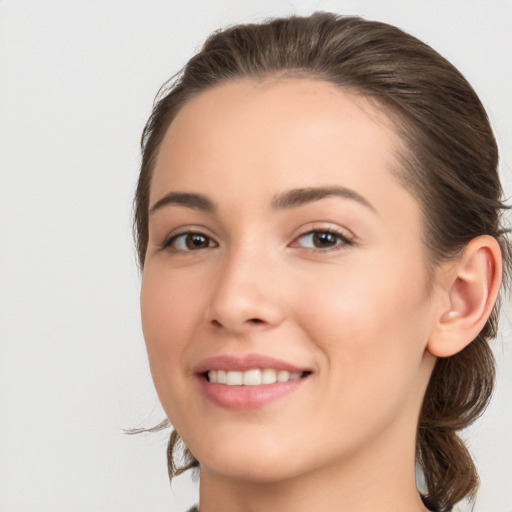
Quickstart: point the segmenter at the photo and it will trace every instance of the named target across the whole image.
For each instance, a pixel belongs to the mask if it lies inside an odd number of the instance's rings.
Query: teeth
[[[239,371],[209,370],[208,375],[209,382],[224,384],[234,386],[254,386],[264,384],[272,384],[276,382],[285,382],[293,380],[298,380],[301,376],[303,372],[291,372],[284,370],[277,371],[272,369],[252,369],[244,372]]]
[[[226,384],[229,385],[242,385],[243,383],[243,372],[239,371],[228,371],[226,374]]]
[[[276,371],[271,369],[266,369],[262,371],[262,384],[272,384],[276,382],[277,380]]]
[[[277,373],[277,381],[280,382],[286,382],[288,381],[291,373],[285,370],[282,370]]]
[[[243,385],[248,386],[260,385],[261,383],[261,370],[257,369],[253,369],[255,370],[251,370],[243,372]]]

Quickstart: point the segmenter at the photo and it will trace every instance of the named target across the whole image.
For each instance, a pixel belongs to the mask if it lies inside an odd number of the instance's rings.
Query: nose
[[[238,250],[232,254],[223,262],[216,279],[215,285],[211,298],[208,314],[210,323],[214,328],[234,334],[243,334],[253,330],[277,326],[285,319],[285,309],[280,291],[280,281],[277,275],[275,263],[266,255],[247,247]]]

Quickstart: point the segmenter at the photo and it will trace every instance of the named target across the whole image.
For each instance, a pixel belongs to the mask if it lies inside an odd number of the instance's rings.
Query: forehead
[[[397,200],[399,195],[412,199],[395,178],[392,171],[397,165],[396,155],[402,145],[389,119],[382,110],[364,98],[324,81],[301,78],[276,78],[263,81],[238,80],[209,89],[191,100],[181,109],[169,127],[162,142],[154,171],[151,189],[151,202],[170,190],[189,190],[214,194],[222,190],[236,192],[239,198],[247,196],[269,196],[273,193],[292,188],[336,184],[351,188],[380,202],[383,190],[388,189],[388,199]]]

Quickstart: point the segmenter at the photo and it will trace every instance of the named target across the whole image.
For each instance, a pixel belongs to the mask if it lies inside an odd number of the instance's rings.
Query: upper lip
[[[210,370],[239,371],[245,371],[253,369],[263,369],[286,370],[290,372],[299,372],[310,371],[308,368],[300,367],[283,360],[264,355],[256,354],[232,355],[226,354],[210,357],[200,362],[194,369],[194,373],[198,374],[202,374]]]

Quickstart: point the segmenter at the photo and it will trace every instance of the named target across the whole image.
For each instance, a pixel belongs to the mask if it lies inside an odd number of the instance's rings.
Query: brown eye
[[[327,232],[315,232],[313,235],[313,243],[316,247],[320,248],[325,247],[329,247],[333,246],[337,244],[340,237],[333,233],[325,231]]]
[[[205,236],[201,234],[190,234],[185,237],[185,243],[188,249],[192,250],[204,248],[209,246],[209,239]]]
[[[208,236],[198,233],[189,232],[174,236],[166,245],[166,246],[171,248],[177,251],[191,251],[203,249],[216,246],[216,245]]]
[[[308,249],[337,249],[352,244],[351,240],[339,233],[333,231],[323,230],[315,230],[304,234],[298,238],[294,245]]]

